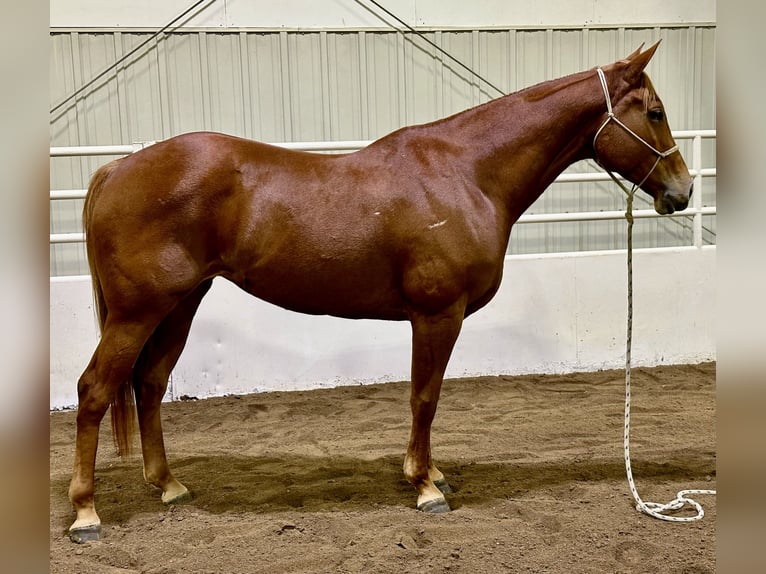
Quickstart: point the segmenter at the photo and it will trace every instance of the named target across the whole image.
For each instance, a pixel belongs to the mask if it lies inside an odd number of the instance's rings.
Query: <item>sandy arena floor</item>
[[[689,524],[665,523],[634,511],[622,461],[623,371],[607,371],[560,376],[486,377],[446,381],[433,429],[433,456],[456,492],[448,497],[453,513],[429,516],[415,511],[415,491],[403,478],[401,468],[410,426],[407,383],[344,387],[319,391],[270,393],[174,403],[163,406],[166,445],[174,473],[193,493],[194,499],[184,506],[164,507],[155,489],[143,483],[140,459],[119,460],[112,446],[107,416],[104,421],[97,465],[97,505],[103,524],[102,540],[84,545],[73,545],[64,534],[74,516],[66,494],[74,455],[75,412],[52,412],[50,436],[50,572],[63,574],[100,573],[396,573],[452,572],[489,574],[503,572],[566,573],[711,573],[715,571],[716,498],[697,496],[707,512],[703,520]],[[683,488],[716,488],[715,363],[633,370],[632,445],[633,469],[639,491],[645,500],[667,503]]]

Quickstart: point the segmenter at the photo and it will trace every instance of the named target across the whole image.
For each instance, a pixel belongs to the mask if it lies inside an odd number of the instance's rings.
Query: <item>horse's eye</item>
[[[648,116],[650,120],[655,121],[662,121],[664,118],[664,113],[662,109],[656,108],[657,109],[652,109],[648,111]]]

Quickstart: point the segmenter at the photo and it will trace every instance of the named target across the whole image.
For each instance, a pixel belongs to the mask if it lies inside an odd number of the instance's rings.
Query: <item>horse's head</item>
[[[596,160],[607,170],[617,172],[653,197],[655,210],[660,214],[669,214],[686,208],[692,193],[692,178],[671,134],[663,105],[644,70],[660,42],[643,52],[640,48],[625,59],[598,71],[605,97],[605,110],[607,114],[595,135],[593,145]]]

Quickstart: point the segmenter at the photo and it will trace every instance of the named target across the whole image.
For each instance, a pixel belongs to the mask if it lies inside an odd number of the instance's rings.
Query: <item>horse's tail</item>
[[[100,330],[102,334],[108,317],[108,310],[95,257],[95,243],[97,239],[91,233],[93,211],[103,187],[121,160],[117,159],[99,168],[94,174],[91,179],[86,196],[83,209],[83,229],[85,233],[87,256],[91,277],[95,310]],[[111,416],[113,440],[120,456],[125,457],[129,455],[132,450],[132,437],[135,432],[136,406],[132,377],[125,381],[116,389],[111,402]]]

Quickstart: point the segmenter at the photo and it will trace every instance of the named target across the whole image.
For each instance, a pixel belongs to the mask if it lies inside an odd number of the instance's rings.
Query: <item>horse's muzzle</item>
[[[688,205],[693,192],[693,182],[690,182],[686,192],[679,192],[675,190],[666,190],[655,198],[654,203],[655,210],[661,215],[668,215],[678,211],[683,211]]]

